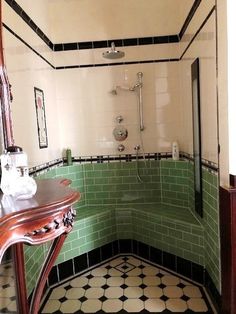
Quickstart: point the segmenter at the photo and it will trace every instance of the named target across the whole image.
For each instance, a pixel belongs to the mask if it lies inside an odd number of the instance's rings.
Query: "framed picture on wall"
[[[46,122],[45,104],[44,99],[44,94],[42,90],[38,88],[34,87],[35,103],[36,111],[37,125],[38,133],[39,147],[41,148],[39,149],[48,147],[47,129]]]

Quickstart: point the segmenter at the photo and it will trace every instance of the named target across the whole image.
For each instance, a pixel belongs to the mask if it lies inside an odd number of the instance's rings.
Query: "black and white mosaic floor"
[[[67,313],[75,313],[79,314],[88,313],[95,313],[99,314],[108,313],[164,313],[215,313],[211,307],[206,295],[203,287],[178,276],[164,269],[149,263],[133,256],[120,256],[88,271],[63,283],[58,285],[50,290],[41,309],[41,313],[46,314],[52,313],[56,314]]]
[[[149,263],[133,256],[120,256],[109,261],[84,273],[70,279],[50,289],[44,300],[40,313],[45,314],[58,314],[67,313],[74,314],[95,313],[99,314],[112,313],[119,313],[119,314],[132,313],[216,313],[211,306],[203,287],[179,276],[162,268]],[[12,266],[10,263],[0,265],[0,313],[17,313],[15,296],[14,277]]]
[[[12,265],[11,263],[0,264],[0,313],[16,313],[16,304],[15,289],[14,274],[13,270]]]

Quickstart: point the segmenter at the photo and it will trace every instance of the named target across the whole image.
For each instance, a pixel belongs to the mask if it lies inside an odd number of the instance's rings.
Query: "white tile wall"
[[[29,166],[37,165],[60,157],[61,153],[60,140],[58,136],[58,126],[57,107],[55,93],[55,88],[53,82],[53,71],[45,62],[29,49],[26,47],[11,34],[4,29],[4,47],[7,69],[10,82],[12,85],[12,91],[14,99],[12,105],[12,112],[14,135],[16,145],[23,147],[29,157]],[[49,144],[48,148],[43,149],[39,149],[37,129],[35,104],[34,95],[34,87],[38,87],[44,91],[46,114],[48,136]]]
[[[180,126],[178,120],[178,115],[174,114],[175,110],[181,111],[179,100],[178,75],[179,68],[177,62],[163,63],[132,65],[125,65],[110,67],[63,70],[56,74],[57,94],[57,99],[59,106],[59,111],[63,120],[63,124],[61,124],[61,137],[65,147],[71,147],[74,155],[86,155],[117,154],[116,146],[120,143],[115,141],[112,133],[113,129],[116,125],[115,117],[121,114],[124,118],[122,125],[126,126],[128,130],[128,138],[123,142],[126,147],[125,153],[134,153],[133,147],[137,144],[141,142],[138,122],[137,102],[138,100],[137,93],[123,90],[118,90],[118,95],[113,95],[109,92],[117,85],[124,86],[133,86],[137,79],[136,75],[139,70],[143,72],[143,108],[145,129],[142,133],[145,151],[150,152],[170,150],[171,142],[175,140],[180,140]],[[163,141],[158,141],[160,136]],[[166,98],[162,98],[164,92]]]
[[[192,153],[192,105],[191,92],[185,92],[187,91],[191,91],[191,64],[198,56],[200,60],[200,82],[201,120],[202,142],[202,154],[203,158],[218,163],[217,143],[217,106],[216,73],[216,50],[215,27],[215,16],[214,12],[212,16],[208,21],[194,41],[181,62],[182,92],[182,101],[184,108],[184,119],[187,132],[183,132],[183,150]]]
[[[182,62],[170,62],[82,68],[52,71],[46,63],[6,31],[4,31],[5,52],[8,70],[14,93],[13,117],[16,140],[29,151],[31,164],[38,164],[61,156],[63,149],[70,147],[75,155],[90,155],[117,154],[117,143],[111,133],[116,125],[115,117],[120,114],[124,116],[123,125],[127,127],[130,136],[124,141],[127,153],[134,153],[133,147],[143,141],[145,152],[154,152],[171,151],[171,142],[178,140],[181,150],[192,153],[192,118],[190,64],[196,57],[200,57],[202,84],[203,157],[217,162],[217,152],[216,96],[215,89],[216,84],[215,61],[215,22],[213,16],[191,46]],[[56,66],[115,62],[102,58],[102,52],[107,49],[97,49],[59,52],[51,53],[49,49],[11,9],[5,3],[4,8],[4,21],[38,51],[45,56]],[[186,38],[183,38],[183,46],[176,43],[171,44],[149,45],[134,47],[122,47],[127,56],[119,62],[161,59],[169,59],[178,57],[186,44]],[[34,85],[44,90],[46,103],[49,144],[49,149],[38,150],[37,134],[33,89]],[[119,90],[116,96],[111,94],[111,90],[116,86],[133,86],[137,79],[136,74],[140,71],[144,72],[143,83],[143,109],[145,130],[140,134],[138,125],[137,96],[135,92]],[[193,34],[214,4],[212,0],[207,2],[203,1],[197,12],[198,20],[193,19],[186,33]],[[28,127],[23,123],[27,119]]]

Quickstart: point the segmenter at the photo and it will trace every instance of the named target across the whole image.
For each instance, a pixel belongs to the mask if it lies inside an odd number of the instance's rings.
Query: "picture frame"
[[[49,147],[48,146],[47,128],[46,123],[46,116],[45,107],[44,94],[43,90],[40,89],[36,87],[34,87],[35,104],[36,112],[37,125],[38,135],[39,147],[40,149]]]

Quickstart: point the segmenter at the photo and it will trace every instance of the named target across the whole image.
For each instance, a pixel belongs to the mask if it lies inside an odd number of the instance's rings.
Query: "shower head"
[[[116,59],[124,57],[125,53],[121,51],[117,50],[116,50],[114,42],[111,43],[111,48],[110,50],[105,52],[102,54],[104,58],[111,59]]]

